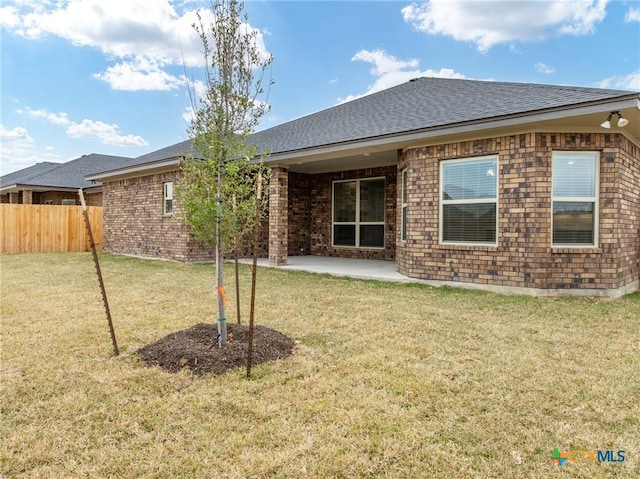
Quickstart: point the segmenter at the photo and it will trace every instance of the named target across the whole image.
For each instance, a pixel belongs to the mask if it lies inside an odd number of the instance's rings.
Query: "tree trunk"
[[[216,246],[215,250],[216,262],[216,271],[218,318],[217,322],[218,328],[218,344],[221,349],[226,347],[227,337],[227,319],[225,315],[224,287],[223,274],[223,257],[221,231],[221,217],[219,212],[216,222]],[[221,208],[222,175],[220,169],[218,171],[218,192],[216,200],[218,208]]]
[[[236,246],[235,253],[235,281],[236,297],[237,319],[237,324],[240,325],[241,323],[241,318],[240,295],[239,272],[239,254]]]
[[[248,337],[247,366],[247,378],[250,378],[251,373],[253,346],[254,321],[255,313],[255,300],[256,292],[257,270],[257,265],[258,247],[260,236],[260,207],[262,199],[262,172],[260,169],[257,176],[256,193],[256,214],[254,226],[254,236],[252,248],[253,257],[252,260],[252,275],[251,286],[250,309]]]

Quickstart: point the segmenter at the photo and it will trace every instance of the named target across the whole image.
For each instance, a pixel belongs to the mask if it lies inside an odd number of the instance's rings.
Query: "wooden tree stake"
[[[115,356],[119,356],[119,351],[116,338],[110,311],[105,287],[102,275],[91,227],[86,205],[82,189],[79,189],[78,192],[81,203],[86,226],[89,236],[92,253],[101,291],[105,310],[113,346]]]

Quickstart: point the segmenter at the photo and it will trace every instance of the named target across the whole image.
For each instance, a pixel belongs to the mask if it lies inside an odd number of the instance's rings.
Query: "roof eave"
[[[168,159],[135,165],[130,167],[126,167],[93,174],[85,177],[86,180],[91,181],[99,181],[103,182],[108,181],[112,181],[140,176],[167,171],[175,170],[180,164],[181,158],[177,157],[173,157]]]
[[[603,100],[582,105],[574,105],[569,108],[562,107],[499,117],[482,119],[453,124],[425,128],[417,130],[355,140],[341,143],[275,153],[271,154],[266,163],[273,165],[286,160],[303,160],[307,157],[317,158],[327,155],[343,154],[355,149],[380,148],[380,147],[397,148],[414,143],[441,137],[475,133],[481,131],[512,127],[514,128],[531,123],[537,123],[598,113],[604,113],[631,108],[640,110],[640,97],[636,92],[624,97],[619,97],[613,100]]]
[[[79,189],[76,187],[67,187],[46,185],[28,184],[19,184],[15,184],[0,188],[0,193],[5,194],[13,192],[17,192],[26,190],[30,190],[36,192],[60,191],[63,192],[74,192]]]

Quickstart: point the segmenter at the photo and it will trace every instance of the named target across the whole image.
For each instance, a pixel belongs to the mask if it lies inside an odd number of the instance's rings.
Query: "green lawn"
[[[451,289],[353,280],[270,269],[259,270],[257,321],[300,341],[298,352],[290,359],[255,367],[252,381],[240,369],[222,376],[196,376],[188,372],[173,374],[143,366],[135,350],[172,332],[214,319],[213,302],[214,267],[210,265],[188,265],[100,255],[121,354],[114,359],[91,254],[36,254],[1,257],[1,369],[0,476],[8,478],[151,478],[197,478],[506,477],[547,478],[640,477],[640,293],[617,300],[539,299]],[[624,463],[566,463],[561,467],[549,460],[553,450],[625,450]],[[248,294],[249,268],[241,268],[243,289]],[[228,291],[232,306],[235,302],[233,291]]]

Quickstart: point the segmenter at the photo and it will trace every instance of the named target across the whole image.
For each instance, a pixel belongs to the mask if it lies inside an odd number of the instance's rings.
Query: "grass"
[[[549,478],[640,477],[640,293],[614,301],[570,298],[539,299],[442,288],[363,281],[271,269],[259,270],[258,323],[277,329],[300,343],[299,351],[291,359],[254,367],[254,378],[248,381],[240,369],[222,376],[198,377],[186,371],[176,374],[144,367],[134,351],[166,334],[213,319],[213,266],[148,261],[103,254],[101,260],[121,354],[114,357],[90,254],[43,254],[1,256],[1,369],[0,476],[10,478],[112,477],[117,478],[207,478],[506,477]],[[568,463],[560,467],[549,460],[555,447],[561,450],[625,450],[626,461],[619,463]],[[248,293],[249,269],[241,268],[243,289]]]

